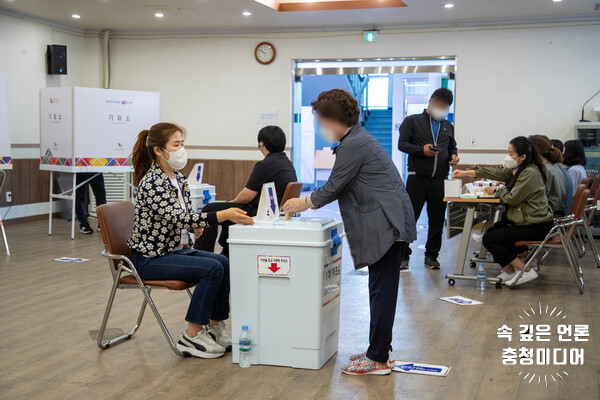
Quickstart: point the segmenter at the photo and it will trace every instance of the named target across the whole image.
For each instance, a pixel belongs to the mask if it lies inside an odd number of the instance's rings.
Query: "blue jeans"
[[[209,319],[219,321],[225,320],[229,318],[230,275],[228,258],[219,254],[203,251],[196,251],[187,255],[175,254],[170,253],[160,257],[150,258],[134,254],[132,260],[142,280],[179,280],[196,284],[185,319],[191,323],[202,325],[208,325]]]

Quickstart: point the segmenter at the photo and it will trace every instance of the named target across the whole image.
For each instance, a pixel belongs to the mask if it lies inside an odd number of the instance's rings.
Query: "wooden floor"
[[[144,322],[134,338],[116,347],[101,351],[96,346],[95,340],[111,285],[107,263],[100,257],[101,239],[98,233],[88,236],[78,234],[73,242],[68,238],[70,225],[63,221],[56,222],[53,236],[49,237],[45,220],[7,227],[12,254],[9,258],[0,250],[0,399],[392,399],[600,399],[600,273],[587,255],[583,260],[586,288],[585,294],[579,294],[561,252],[551,254],[538,280],[513,290],[489,288],[481,295],[472,282],[463,281],[450,288],[444,275],[453,271],[458,240],[444,240],[441,271],[428,271],[422,265],[425,226],[419,226],[420,241],[415,244],[411,272],[402,272],[393,343],[395,358],[399,360],[452,365],[448,377],[433,377],[394,373],[388,376],[354,377],[340,374],[339,368],[353,352],[363,351],[367,348],[369,316],[366,271],[354,272],[346,248],[344,258],[339,352],[319,371],[263,366],[242,369],[232,363],[230,355],[214,360],[179,358],[169,348],[151,312],[147,311]],[[500,353],[509,343],[496,337],[496,331],[503,323],[518,329],[520,310],[539,305],[559,308],[570,324],[590,324],[590,341],[577,344],[585,350],[585,366],[535,367],[503,366]],[[156,291],[155,300],[174,336],[178,336],[185,325],[183,321],[188,299],[184,293]],[[132,327],[142,295],[136,291],[120,291],[109,326],[113,336]],[[544,374],[564,370],[569,374],[555,382],[524,381],[518,373],[524,370]],[[460,307],[437,299],[448,295],[462,295],[486,302],[481,306]],[[89,258],[87,262],[70,264],[51,261],[62,256]],[[543,323],[544,319],[532,318],[532,323]],[[489,274],[498,270],[490,267]]]

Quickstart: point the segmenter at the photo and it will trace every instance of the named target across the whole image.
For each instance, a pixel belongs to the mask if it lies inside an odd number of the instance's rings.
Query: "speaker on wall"
[[[47,71],[48,75],[67,75],[67,47],[64,45],[53,45],[47,45]]]

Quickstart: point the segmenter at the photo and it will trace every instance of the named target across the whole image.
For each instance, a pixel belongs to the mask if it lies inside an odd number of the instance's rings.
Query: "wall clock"
[[[267,65],[273,62],[276,56],[276,52],[275,48],[271,43],[267,42],[261,42],[256,46],[255,51],[255,58],[260,64]]]

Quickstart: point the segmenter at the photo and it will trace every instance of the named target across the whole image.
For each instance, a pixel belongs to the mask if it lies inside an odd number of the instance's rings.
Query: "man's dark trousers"
[[[434,178],[417,175],[409,175],[407,182],[406,188],[411,201],[416,219],[418,220],[425,202],[427,204],[428,226],[429,224],[425,255],[426,256],[437,258],[441,249],[443,229],[445,217],[446,204],[443,200],[444,194],[444,180],[439,178]],[[411,252],[410,248],[406,244],[406,250],[403,256],[406,259],[410,256]]]

